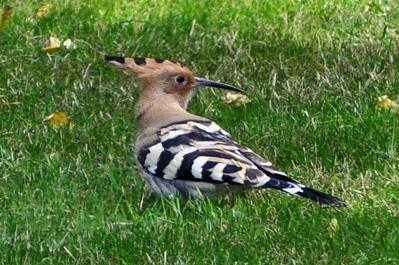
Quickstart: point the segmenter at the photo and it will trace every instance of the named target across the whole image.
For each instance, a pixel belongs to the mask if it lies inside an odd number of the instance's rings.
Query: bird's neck
[[[138,102],[136,106],[135,116],[139,131],[144,128],[149,126],[156,127],[160,127],[163,125],[177,121],[182,120],[186,117],[194,116],[186,111],[184,106],[182,106],[174,96],[170,94],[164,95],[161,97],[153,98],[153,96],[142,93]]]

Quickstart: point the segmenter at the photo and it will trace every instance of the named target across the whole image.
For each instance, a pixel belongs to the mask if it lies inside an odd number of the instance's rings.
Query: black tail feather
[[[241,151],[244,156],[250,160],[264,173],[271,179],[264,184],[263,188],[271,188],[286,192],[294,195],[298,195],[305,198],[315,201],[321,204],[336,206],[346,206],[345,202],[338,198],[317,190],[310,188],[306,187],[300,183],[284,173],[278,170],[272,166],[262,158],[245,147],[241,147]]]
[[[275,174],[274,178],[272,178],[263,186],[266,188],[271,188],[286,192],[293,195],[297,195],[314,201],[319,203],[334,206],[346,206],[345,202],[338,198],[323,192],[302,185],[294,180],[288,181],[284,181],[289,177],[285,175],[283,180],[279,179],[278,180]]]
[[[311,188],[305,187],[303,187],[301,192],[296,193],[298,194],[298,195],[312,200],[317,202],[321,204],[325,204],[335,206],[346,206],[345,202],[338,198],[325,193],[320,191],[315,190]]]

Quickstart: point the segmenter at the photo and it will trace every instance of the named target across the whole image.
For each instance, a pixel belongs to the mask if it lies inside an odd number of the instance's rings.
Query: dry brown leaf
[[[50,37],[49,40],[47,40],[43,47],[43,50],[48,53],[53,51],[61,47],[61,41],[56,37]]]
[[[47,15],[49,12],[51,8],[51,5],[47,3],[48,4],[45,4],[39,7],[36,14],[38,16],[36,17],[41,17]]]
[[[11,18],[12,14],[12,8],[10,6],[6,5],[2,8],[1,12],[0,25],[0,29],[4,28],[8,20]]]
[[[384,109],[386,109],[396,113],[399,113],[399,104],[396,102],[392,100],[386,95],[382,96],[377,98],[377,104],[376,102],[377,107]]]
[[[76,126],[75,125],[70,119],[67,114],[68,113],[62,112],[56,112],[52,114],[46,117],[45,117],[43,121],[47,123],[50,127],[55,128],[55,129],[67,126],[71,129],[72,129]]]
[[[222,97],[222,101],[226,104],[237,105],[247,104],[246,103],[250,102],[249,98],[246,96],[242,94],[228,92],[225,96]]]

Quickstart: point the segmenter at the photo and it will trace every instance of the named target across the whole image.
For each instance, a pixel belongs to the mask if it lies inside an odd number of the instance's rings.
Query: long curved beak
[[[222,83],[215,81],[197,77],[195,77],[196,83],[195,87],[199,87],[204,86],[217,88],[234,91],[237,92],[244,94],[245,94],[244,91],[236,87],[232,86],[228,84]]]

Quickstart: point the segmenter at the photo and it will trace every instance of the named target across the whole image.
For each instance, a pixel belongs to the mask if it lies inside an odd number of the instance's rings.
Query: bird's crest
[[[129,58],[117,56],[113,56],[105,55],[104,59],[112,64],[117,67],[122,69],[126,74],[135,74],[140,78],[147,77],[159,74],[159,73],[169,71],[191,73],[189,69],[174,61],[157,58],[153,58],[137,57]]]

